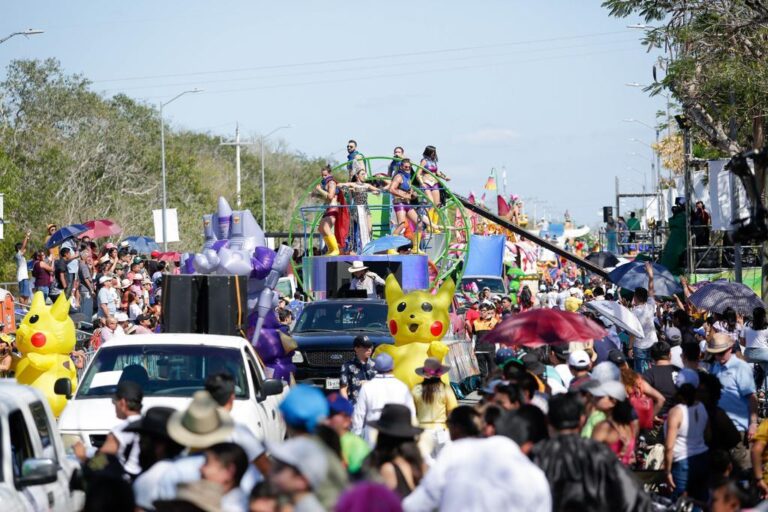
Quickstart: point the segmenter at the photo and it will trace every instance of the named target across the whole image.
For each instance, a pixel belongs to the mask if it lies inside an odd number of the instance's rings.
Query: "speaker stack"
[[[247,276],[197,275],[166,275],[163,279],[162,308],[163,332],[172,333],[197,333],[231,335],[241,335],[245,330],[247,319]]]

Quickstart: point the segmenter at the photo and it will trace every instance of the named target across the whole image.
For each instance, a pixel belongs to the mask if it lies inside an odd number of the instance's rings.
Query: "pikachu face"
[[[395,340],[395,345],[402,345],[415,342],[426,343],[442,339],[449,329],[450,324],[449,311],[455,288],[455,283],[451,279],[446,280],[435,295],[423,290],[418,290],[405,294],[392,273],[386,279],[385,289],[388,306],[388,324],[390,332]]]
[[[76,341],[74,323],[68,315],[70,305],[64,293],[60,294],[55,303],[51,307],[46,306],[42,292],[35,292],[30,309],[17,329],[16,338],[17,346],[22,354],[32,353],[47,354],[69,354],[73,349]]]

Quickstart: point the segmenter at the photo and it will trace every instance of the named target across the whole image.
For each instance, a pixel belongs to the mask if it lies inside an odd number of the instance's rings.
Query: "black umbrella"
[[[697,307],[715,313],[723,313],[726,308],[732,308],[736,313],[747,316],[751,316],[754,308],[761,307],[765,307],[765,305],[752,289],[743,284],[723,280],[719,280],[703,285],[689,296],[688,300]]]
[[[607,251],[601,251],[590,253],[586,258],[586,260],[591,262],[600,267],[605,268],[609,268],[616,267],[620,262],[618,258],[612,253]]]

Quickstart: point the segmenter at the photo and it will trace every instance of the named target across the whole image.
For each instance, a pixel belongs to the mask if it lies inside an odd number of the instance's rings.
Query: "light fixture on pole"
[[[264,146],[265,140],[278,131],[282,129],[287,129],[293,126],[289,124],[290,125],[279,126],[267,134],[260,137],[261,165],[261,177],[262,199],[262,229],[266,234],[266,196],[265,177],[264,154]]]
[[[657,208],[658,217],[661,218],[662,214],[662,197],[661,186],[662,182],[661,177],[661,169],[660,150],[659,141],[660,131],[658,126],[652,126],[642,121],[632,118],[622,120],[625,122],[632,122],[640,124],[654,130],[656,147],[652,149],[655,156],[655,176],[656,184],[655,189],[658,195],[658,199],[657,203],[658,209]]]
[[[203,92],[203,89],[196,89],[184,91],[178,94],[166,102],[161,102],[159,105],[159,113],[161,137],[161,154],[162,176],[162,225],[163,247],[163,251],[167,253],[167,199],[166,176],[165,146],[164,135],[164,128],[163,111],[164,107],[186,94]]]
[[[26,36],[36,35],[44,33],[44,30],[34,29],[29,29],[19,32],[15,32],[10,34],[4,38],[0,39],[0,44],[1,44],[15,36],[21,35]]]

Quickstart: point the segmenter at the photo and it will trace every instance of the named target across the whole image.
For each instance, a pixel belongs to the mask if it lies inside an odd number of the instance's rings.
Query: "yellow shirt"
[[[768,444],[768,419],[764,419],[760,423],[754,438],[755,441],[762,441]],[[768,446],[766,446],[766,449],[764,449],[761,457],[763,472],[763,480],[768,483]]]
[[[422,385],[418,384],[411,391],[415,403],[417,419],[421,428],[446,428],[447,417],[452,410],[458,406],[457,401],[452,389],[447,385],[441,382],[441,385],[433,396],[433,401],[429,403],[424,402],[422,398]]]

